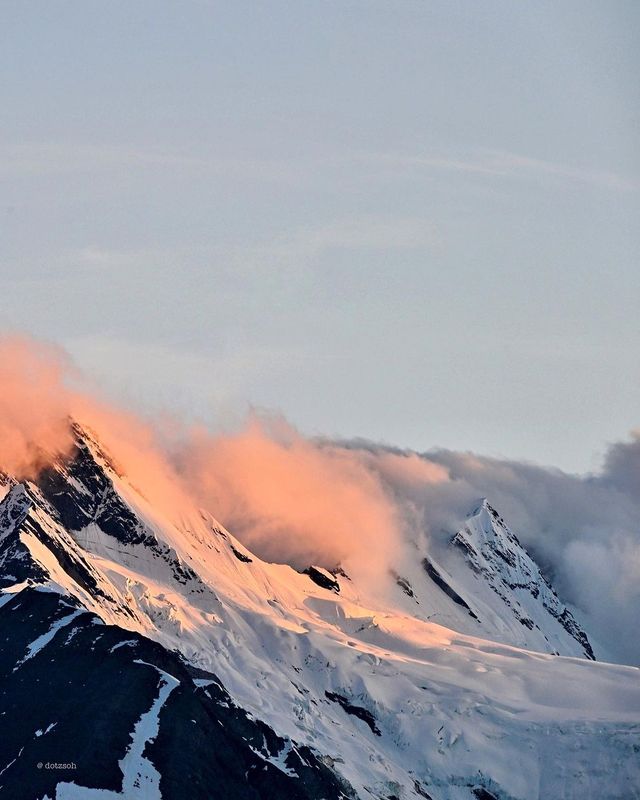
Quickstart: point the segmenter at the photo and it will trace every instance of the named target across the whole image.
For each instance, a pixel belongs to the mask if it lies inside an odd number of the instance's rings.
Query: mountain
[[[160,511],[128,479],[91,432],[74,425],[74,452],[43,470],[34,483],[4,476],[0,490],[0,798],[27,800],[94,798],[353,798],[459,800],[527,800],[537,798],[628,798],[640,796],[640,672],[635,668],[596,662],[589,636],[494,508],[483,500],[439,548],[408,540],[377,584],[362,580],[357,564],[311,565],[304,571],[262,561],[203,509],[182,507],[176,515]]]
[[[559,655],[577,656],[595,660],[594,651],[586,633],[567,605],[562,602],[533,559],[489,502],[484,498],[454,534],[447,537],[446,546],[438,548],[437,553],[425,553],[406,568],[402,575],[395,575],[398,584],[415,603],[414,612],[419,614],[418,607],[429,610],[428,619],[459,631],[528,649]]]

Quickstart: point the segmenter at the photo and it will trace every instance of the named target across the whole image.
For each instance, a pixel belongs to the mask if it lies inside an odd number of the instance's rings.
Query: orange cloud
[[[181,455],[181,471],[202,504],[214,510],[218,517],[248,546],[264,558],[304,566],[314,563],[334,567],[355,552],[367,552],[369,559],[375,559],[387,550],[398,530],[400,519],[393,501],[386,492],[378,475],[367,466],[357,453],[341,448],[317,445],[306,439],[280,419],[275,425],[253,418],[243,431],[232,435],[212,437],[201,431],[192,431],[188,446]]]
[[[68,418],[70,403],[70,393],[63,380],[64,373],[69,368],[64,355],[60,350],[17,336],[0,339],[0,468],[20,479],[33,477],[53,455],[66,451],[71,445]]]
[[[331,567],[357,557],[361,573],[388,566],[389,555],[410,515],[395,490],[399,486],[418,488],[447,479],[446,469],[414,456],[372,451],[310,441],[280,418],[253,418],[236,434],[214,436],[203,429],[184,429],[175,419],[152,423],[98,399],[84,387],[65,355],[58,350],[20,337],[0,340],[0,468],[20,479],[33,478],[46,463],[71,449],[70,419],[92,430],[117,467],[157,511],[177,522],[197,505],[206,508],[254,552],[263,558],[302,567],[314,564]]]

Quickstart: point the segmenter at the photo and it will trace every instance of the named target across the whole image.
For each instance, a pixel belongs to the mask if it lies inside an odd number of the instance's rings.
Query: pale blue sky
[[[365,437],[420,449],[441,446],[528,459],[577,471],[595,468],[604,445],[640,425],[640,147],[640,4],[633,2],[476,3],[357,0],[238,2],[91,2],[0,2],[0,325],[61,343],[112,394],[146,408],[168,407],[222,426],[238,422],[250,404],[280,410],[305,432]]]

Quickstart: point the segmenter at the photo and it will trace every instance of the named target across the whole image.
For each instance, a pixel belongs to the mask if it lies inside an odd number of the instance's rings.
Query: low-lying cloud
[[[283,420],[278,418],[260,419],[254,416],[243,430],[235,434],[213,437],[204,431],[192,431],[178,455],[179,470],[200,502],[212,510],[243,543],[267,560],[286,562],[300,568],[314,563],[334,568],[356,551],[366,552],[368,561],[381,566],[399,532],[401,522],[397,505],[385,488],[381,479],[358,454],[341,447],[320,447],[302,436]]]

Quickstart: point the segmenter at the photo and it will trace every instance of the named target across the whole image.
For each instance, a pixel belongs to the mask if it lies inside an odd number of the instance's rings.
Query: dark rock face
[[[347,697],[337,693],[325,691],[325,696],[332,702],[338,703],[347,713],[360,719],[365,722],[372,732],[377,736],[381,736],[381,732],[376,724],[376,720],[373,714],[363,707],[352,704]]]
[[[0,588],[4,588],[30,579],[34,581],[44,581],[47,577],[46,572],[32,560],[28,549],[20,539],[19,532],[31,508],[31,500],[24,487],[14,484],[0,504]]]
[[[56,530],[57,536],[46,530],[37,514],[31,512],[33,507],[39,502],[24,484],[16,484],[0,505],[0,530],[4,530],[5,536],[0,547],[0,563],[2,570],[0,577],[0,586],[8,586],[15,582],[29,579],[34,582],[41,582],[49,577],[43,568],[35,561],[20,538],[20,533],[23,532],[38,540],[49,552],[61,568],[83,589],[93,596],[113,601],[100,587],[94,570],[87,560],[83,558],[80,550],[72,544],[64,530]],[[20,513],[16,513],[16,509],[20,509]]]
[[[424,558],[422,563],[425,570],[429,576],[440,589],[457,604],[466,609],[471,617],[478,619],[477,615],[473,612],[465,600],[448,584],[428,558]]]
[[[394,577],[397,586],[399,586],[406,595],[411,598],[416,600],[418,602],[416,598],[412,587],[408,580],[394,572],[392,572],[392,577]]]
[[[244,563],[252,563],[253,559],[247,556],[238,550],[232,545],[230,545],[232,551],[235,557],[240,561]]]
[[[426,791],[419,781],[414,780],[414,790],[418,795],[426,800],[433,800],[432,796]]]
[[[474,787],[472,790],[477,800],[499,800],[495,795],[483,787]]]
[[[339,593],[340,589],[339,583],[336,579],[332,579],[322,571],[313,566],[311,566],[303,570],[303,573],[309,576],[312,581],[322,588]]]
[[[144,546],[170,566],[174,578],[183,585],[193,582],[199,583],[196,573],[178,558],[175,552],[156,537],[124,502],[116,490],[107,470],[117,473],[117,468],[90,435],[76,425],[72,425],[76,438],[74,449],[69,457],[42,471],[38,476],[37,485],[44,499],[52,509],[63,528],[69,531],[80,531],[92,522],[105,533],[123,544]]]
[[[53,592],[26,588],[0,606],[0,718],[12,721],[4,725],[0,746],[0,798],[30,800],[55,796],[58,782],[72,782],[79,786],[123,791],[123,760],[131,757],[132,742],[138,739],[138,766],[133,758],[133,780],[138,769],[138,785],[148,779],[144,773],[155,773],[163,800],[196,800],[249,798],[253,800],[310,800],[317,798],[344,800],[354,797],[351,789],[308,748],[286,741],[236,706],[215,676],[189,667],[178,655],[141,636],[101,622],[72,601]],[[143,716],[152,713],[156,714],[158,730],[152,736],[136,727]]]
[[[554,608],[544,605],[547,609],[560,623],[580,644],[583,648],[587,657],[591,660],[596,660],[594,652],[586,634],[579,625],[569,610],[565,608],[559,615]]]
[[[75,428],[77,435],[75,446],[71,456],[62,463],[57,464],[42,471],[38,477],[38,486],[44,497],[55,510],[63,526],[70,531],[79,531],[91,523],[95,523],[106,533],[125,544],[137,544],[154,545],[155,539],[120,498],[106,472],[97,463],[79,429]]]
[[[4,588],[30,580],[34,582],[43,582],[49,577],[44,569],[34,562],[28,550],[20,540],[18,533],[14,532],[5,536],[0,545],[0,588]]]

